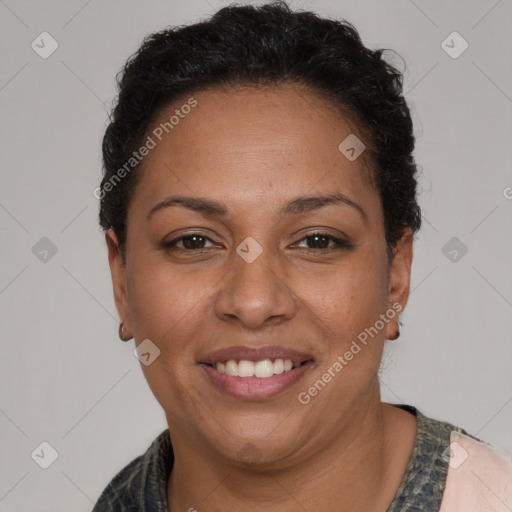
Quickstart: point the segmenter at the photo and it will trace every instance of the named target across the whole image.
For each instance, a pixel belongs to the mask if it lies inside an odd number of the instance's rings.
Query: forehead
[[[238,201],[246,200],[246,206],[264,206],[267,202],[284,201],[287,197],[316,192],[326,193],[338,191],[365,201],[375,201],[377,195],[370,182],[371,169],[367,152],[351,162],[338,148],[347,137],[354,137],[369,146],[357,124],[323,98],[298,86],[286,85],[278,88],[230,87],[217,88],[195,93],[176,101],[162,110],[146,134],[156,143],[144,158],[139,170],[142,174],[139,184],[143,189],[147,204],[157,202],[165,196],[178,192],[196,196],[211,196],[236,206]],[[197,102],[193,108],[184,108],[192,102]]]

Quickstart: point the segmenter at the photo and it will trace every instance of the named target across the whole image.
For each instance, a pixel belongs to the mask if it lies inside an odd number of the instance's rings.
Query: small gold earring
[[[393,339],[395,340],[399,338],[401,334],[401,328],[403,324],[402,323],[400,320],[399,316],[397,322],[397,330],[396,337]]]
[[[400,337],[401,333],[401,327],[403,325],[398,316],[397,325],[397,330],[395,335],[394,336],[394,337],[388,339],[395,341],[393,340],[397,340]]]
[[[132,338],[130,337],[128,338],[124,336],[124,323],[120,323],[119,328],[119,332],[118,330],[119,338],[122,340],[120,341],[126,342],[130,340]]]

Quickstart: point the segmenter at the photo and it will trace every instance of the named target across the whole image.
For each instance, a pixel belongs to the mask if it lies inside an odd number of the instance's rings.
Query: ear
[[[388,307],[392,308],[399,313],[405,309],[408,299],[410,291],[410,278],[413,255],[413,233],[410,227],[405,228],[402,236],[393,250],[393,258],[390,267],[389,274]],[[395,322],[391,322],[387,324],[386,335],[387,339],[392,339],[395,332],[394,327]]]
[[[116,306],[120,319],[125,325],[125,334],[131,333],[131,325],[130,321],[127,295],[126,278],[125,266],[123,263],[117,237],[112,228],[110,228],[105,235],[108,251],[108,256],[113,288],[114,297]]]

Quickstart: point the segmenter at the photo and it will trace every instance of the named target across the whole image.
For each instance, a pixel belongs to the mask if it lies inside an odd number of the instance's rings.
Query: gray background
[[[97,226],[97,201],[92,194],[100,179],[100,143],[114,91],[114,76],[145,35],[166,25],[186,24],[207,16],[228,2],[218,0],[152,1],[75,0],[51,1],[0,0],[0,98],[1,154],[0,224],[2,244],[0,260],[0,302],[2,337],[0,404],[0,511],[89,511],[100,492],[120,468],[145,450],[154,437],[166,427],[165,417],[145,382],[131,342],[124,344],[117,339],[117,322],[103,237]],[[290,4],[351,21],[369,46],[394,48],[406,60],[405,92],[414,116],[424,225],[415,243],[411,298],[403,318],[405,324],[401,340],[387,345],[382,381],[383,400],[416,405],[424,414],[457,424],[500,448],[512,450],[512,375],[511,368],[512,263],[512,90],[510,65],[512,6],[510,0],[452,1],[401,0],[383,1],[296,1]],[[48,59],[42,59],[30,46],[43,30],[49,32],[60,46]],[[58,459],[45,471],[30,456],[44,440],[58,452]],[[455,30],[470,44],[467,50],[455,60],[440,45]],[[45,237],[52,241],[58,252],[45,254]],[[457,51],[461,42],[447,40]],[[461,243],[469,250],[463,256]]]

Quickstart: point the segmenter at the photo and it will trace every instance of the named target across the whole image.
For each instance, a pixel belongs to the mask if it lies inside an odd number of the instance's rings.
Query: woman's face
[[[112,230],[107,237],[117,308],[126,330],[142,348],[142,368],[152,390],[165,412],[176,451],[185,446],[231,460],[292,461],[324,447],[380,402],[377,377],[384,340],[396,331],[396,306],[406,306],[412,251],[409,230],[398,244],[392,265],[387,260],[382,208],[378,192],[371,186],[364,151],[358,158],[353,136],[365,142],[357,127],[315,95],[290,85],[279,89],[225,88],[194,94],[197,106],[181,110],[187,99],[165,109],[148,133],[156,144],[142,161],[141,175],[130,204],[127,219],[126,267],[122,265]],[[161,130],[178,108],[180,121]],[[282,372],[287,358],[300,367]],[[228,375],[254,371],[262,377]],[[337,146],[349,136],[347,148]]]

